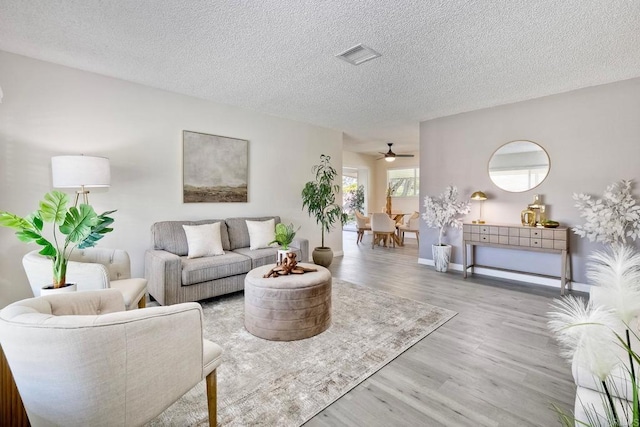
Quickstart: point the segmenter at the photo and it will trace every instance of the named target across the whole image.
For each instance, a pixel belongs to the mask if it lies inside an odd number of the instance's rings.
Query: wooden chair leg
[[[418,246],[419,246],[419,232],[414,233],[416,234],[416,238]]]
[[[217,377],[216,370],[214,370],[206,377],[207,399],[208,404],[209,422],[210,426],[217,426]]]
[[[146,292],[138,302],[138,308],[141,309],[146,307]]]

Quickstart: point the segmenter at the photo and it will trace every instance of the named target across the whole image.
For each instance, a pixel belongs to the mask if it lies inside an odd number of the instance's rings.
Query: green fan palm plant
[[[99,215],[95,211],[92,206],[85,204],[69,207],[69,198],[67,194],[55,190],[46,194],[39,204],[39,209],[24,218],[5,211],[0,211],[0,225],[16,230],[16,237],[21,241],[27,243],[35,242],[43,248],[38,252],[53,259],[53,288],[63,287],[66,283],[66,272],[69,258],[73,250],[77,247],[81,249],[92,247],[107,233],[113,230],[109,226],[113,223],[114,219],[108,216],[116,210],[105,212]],[[44,223],[53,223],[52,241],[48,240],[43,234]]]

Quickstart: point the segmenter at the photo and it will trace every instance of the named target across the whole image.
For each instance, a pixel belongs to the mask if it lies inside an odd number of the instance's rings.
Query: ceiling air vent
[[[379,53],[361,44],[355,46],[335,56],[341,59],[354,65],[359,65],[365,62],[376,58],[382,56]]]

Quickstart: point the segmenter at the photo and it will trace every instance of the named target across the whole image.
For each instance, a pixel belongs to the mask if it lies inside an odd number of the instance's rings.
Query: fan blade
[[[396,154],[396,157],[414,157],[414,155],[412,154]]]

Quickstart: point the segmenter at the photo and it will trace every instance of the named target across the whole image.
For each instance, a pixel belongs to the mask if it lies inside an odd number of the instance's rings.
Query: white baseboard
[[[344,251],[335,251],[334,253],[334,257],[339,257],[344,256]]]
[[[488,268],[474,267],[475,274],[529,283],[558,288],[560,288],[560,278],[557,279],[542,277],[525,273],[510,272]],[[589,292],[590,285],[584,283],[572,282],[572,289],[576,291]],[[419,258],[417,263],[425,265],[434,266],[434,261],[430,259]],[[463,271],[463,267],[461,264],[449,263],[449,269],[457,271]]]

